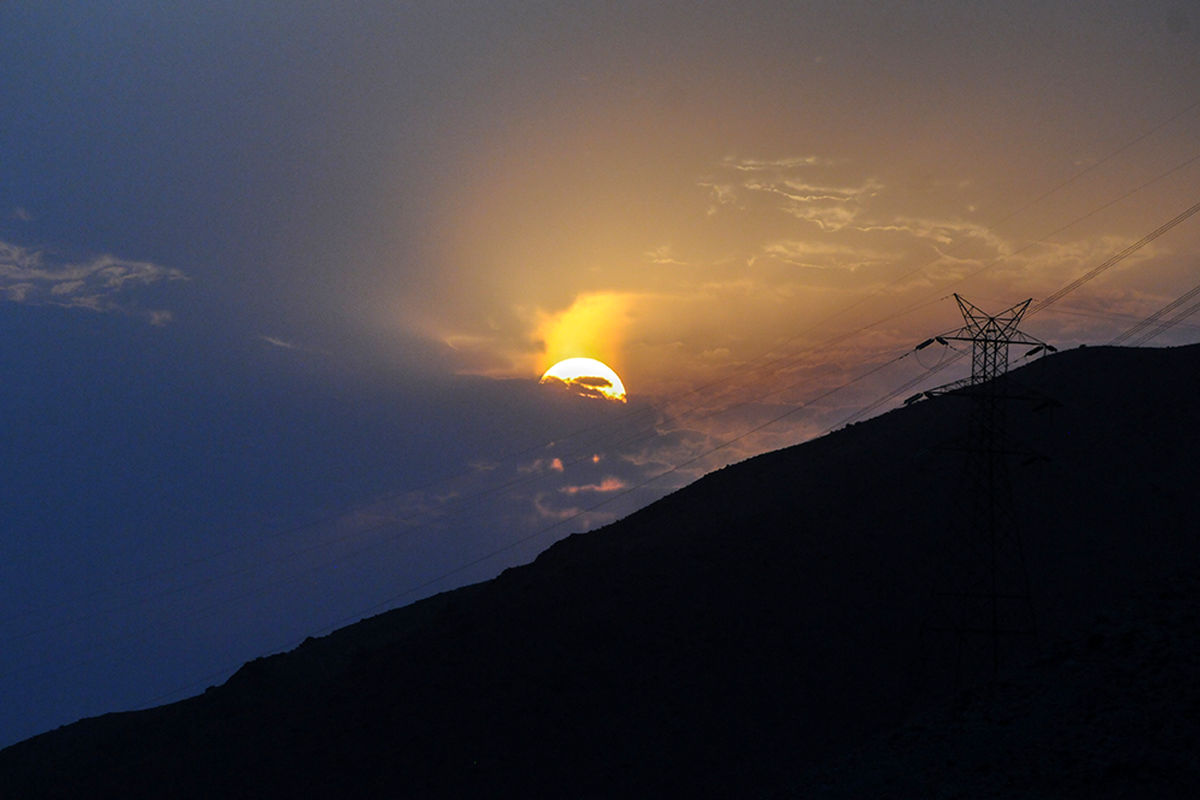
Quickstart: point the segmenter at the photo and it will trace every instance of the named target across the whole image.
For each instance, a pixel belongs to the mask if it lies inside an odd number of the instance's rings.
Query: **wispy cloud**
[[[661,245],[645,253],[646,260],[651,263],[659,265],[686,266],[687,262],[677,257],[672,247],[668,245]]]
[[[762,249],[765,255],[800,264],[825,267],[852,265],[866,261],[887,258],[887,253],[862,247],[855,247],[847,244],[814,239],[780,239],[765,244]]]
[[[767,159],[745,158],[726,158],[717,165],[721,178],[702,178],[697,184],[710,192],[711,200],[707,213],[711,216],[719,212],[722,207],[770,209],[815,224],[823,231],[837,231],[849,226],[858,219],[866,203],[884,190],[884,184],[872,177],[862,178],[849,182],[845,181],[847,166],[832,159],[814,155],[804,155]]]
[[[276,347],[289,350],[298,350],[302,349],[300,346],[290,341],[274,336],[264,334],[260,334],[259,338],[264,341]]]
[[[867,201],[881,192],[885,186],[874,179],[868,179],[857,185],[841,186],[803,182],[789,179],[769,180],[755,180],[745,181],[742,186],[745,191],[770,195],[780,200],[778,209],[791,216],[814,223],[823,230],[836,231],[851,225],[863,212]]]
[[[836,162],[828,158],[815,155],[807,155],[805,156],[793,156],[768,159],[727,157],[722,161],[722,165],[744,172],[755,172],[789,170],[805,167],[824,166],[830,166]]]
[[[865,232],[896,233],[907,235],[915,239],[928,240],[940,246],[958,246],[970,239],[987,246],[996,255],[1001,255],[1011,249],[1010,243],[985,226],[959,219],[925,219],[903,216],[897,216],[889,220],[862,224],[855,229]]]
[[[744,209],[744,205],[739,202],[736,185],[729,182],[717,182],[709,180],[702,180],[697,183],[699,187],[708,190],[710,201],[705,214],[711,217],[719,213],[722,207],[727,206],[737,209]]]
[[[171,321],[171,312],[160,310],[145,311],[134,304],[134,295],[140,289],[163,282],[185,280],[187,276],[180,270],[145,261],[123,259],[108,255],[100,255],[77,261],[57,259],[47,252],[0,241],[0,297],[11,302],[91,309],[95,311],[135,313],[146,315],[152,324],[161,325]]]

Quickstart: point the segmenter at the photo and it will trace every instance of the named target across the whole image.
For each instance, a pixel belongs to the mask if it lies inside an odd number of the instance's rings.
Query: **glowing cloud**
[[[626,295],[614,293],[588,293],[579,295],[571,306],[561,313],[543,316],[538,328],[538,336],[544,344],[544,358],[543,369],[562,360],[587,353],[602,361],[621,361],[621,348],[628,323],[629,299]]]
[[[626,482],[618,478],[609,476],[604,478],[599,482],[594,484],[578,485],[571,485],[565,486],[559,489],[561,493],[569,495],[575,495],[581,493],[608,493],[618,491],[627,488]]]

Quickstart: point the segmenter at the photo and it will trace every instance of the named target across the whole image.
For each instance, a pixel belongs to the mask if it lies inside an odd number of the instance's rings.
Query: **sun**
[[[541,377],[540,383],[552,383],[559,384],[582,396],[627,403],[626,389],[615,371],[602,362],[591,358],[575,357],[560,361],[548,369]]]

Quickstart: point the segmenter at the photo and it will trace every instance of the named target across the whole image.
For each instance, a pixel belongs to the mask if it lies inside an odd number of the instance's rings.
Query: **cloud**
[[[518,466],[518,471],[523,474],[538,473],[548,471],[562,473],[565,469],[563,461],[560,457],[554,457],[547,459],[539,458],[527,465]]]
[[[170,312],[159,310],[144,311],[137,309],[134,296],[140,289],[164,282],[186,280],[186,275],[180,270],[148,262],[122,259],[109,255],[98,255],[82,261],[56,260],[44,250],[34,250],[0,240],[0,296],[9,301],[29,304],[81,308],[104,312],[138,313],[147,317],[152,324],[163,325],[171,320]]]
[[[855,228],[860,231],[870,233],[900,234],[919,240],[926,240],[941,246],[960,246],[972,240],[989,248],[992,255],[1001,255],[1012,249],[1010,244],[993,230],[983,225],[959,219],[926,219],[902,216],[897,216],[890,219],[867,223]]]
[[[728,206],[739,209],[746,208],[738,201],[737,188],[733,183],[720,183],[702,180],[697,183],[699,187],[708,190],[710,201],[705,214],[710,217],[718,214],[723,206]]]
[[[675,265],[682,266],[687,264],[675,256],[672,248],[668,245],[661,245],[645,253],[646,259],[651,263],[661,265]]]
[[[861,212],[865,203],[885,189],[884,185],[874,177],[861,178],[852,183],[844,182],[847,165],[834,159],[813,155],[767,159],[745,158],[725,158],[716,167],[726,175],[724,179],[702,178],[697,184],[710,193],[710,205],[706,214],[713,216],[723,205],[749,211],[751,197],[770,198],[776,201],[775,209],[793,217],[814,223],[824,230],[836,231],[850,224]]]
[[[294,343],[277,337],[264,334],[260,334],[259,338],[264,341],[274,346],[282,349],[295,350],[303,349],[300,346]]]
[[[15,302],[22,302],[26,301],[30,294],[35,288],[32,283],[24,282],[26,283],[15,283],[4,286],[0,284],[0,291],[3,291],[8,299]]]
[[[584,507],[572,506],[557,508],[552,505],[552,498],[545,495],[537,495],[533,501],[535,519],[540,523],[550,522],[556,524],[571,522],[572,527],[582,530],[589,530],[611,522],[621,516],[615,513],[588,509]]]
[[[570,485],[559,488],[559,491],[564,494],[573,495],[581,493],[606,493],[618,491],[627,488],[628,484],[624,481],[616,477],[608,476],[597,483],[582,485]]]
[[[790,216],[813,223],[823,230],[837,231],[850,225],[863,213],[866,203],[884,189],[883,184],[872,178],[868,178],[858,185],[844,186],[811,183],[782,178],[775,180],[750,180],[742,183],[742,189],[748,192],[765,194],[781,200],[776,209]]]
[[[767,159],[726,157],[721,164],[742,172],[754,172],[788,170],[804,167],[823,166],[829,166],[835,163],[835,160],[815,155],[808,155]]]
[[[610,401],[616,399],[626,403],[625,397],[614,397],[615,391],[614,384],[607,378],[600,376],[580,376],[563,379],[557,376],[547,375],[542,378],[541,382],[550,386],[584,397],[600,400]]]
[[[863,263],[882,261],[892,257],[892,253],[867,247],[853,246],[847,243],[840,243],[817,239],[781,239],[762,245],[763,255],[802,266],[824,269],[855,269]]]

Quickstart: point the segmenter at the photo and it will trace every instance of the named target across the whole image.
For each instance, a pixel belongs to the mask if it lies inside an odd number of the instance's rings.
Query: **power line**
[[[1113,339],[1109,344],[1118,345],[1131,338],[1140,334],[1146,329],[1158,322],[1160,318],[1181,306],[1200,294],[1200,284],[1190,290],[1142,320]],[[1165,324],[1169,327],[1187,317],[1187,313],[1177,319],[1172,319]],[[1138,342],[1147,340],[1163,331],[1157,330],[1144,340],[1139,338]]]
[[[1134,137],[1096,161],[1073,174],[1068,178],[999,220],[994,224],[999,224],[1011,218],[1044,200],[1073,183],[1080,178],[1107,163],[1122,153],[1143,141],[1193,110],[1200,106],[1199,99],[1156,125],[1150,129]]]
[[[1144,333],[1131,343],[1135,346],[1142,345],[1174,326],[1198,311],[1200,311],[1200,302],[1184,309],[1173,317],[1165,321],[1161,322],[1153,329]]]
[[[1037,313],[1114,266],[1200,211],[1200,201],[1190,207],[1142,238],[1118,252],[1099,265],[1035,304],[1029,313]]]

